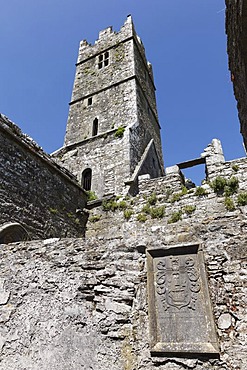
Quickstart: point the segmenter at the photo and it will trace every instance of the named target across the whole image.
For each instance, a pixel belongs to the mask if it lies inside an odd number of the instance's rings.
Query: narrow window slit
[[[98,132],[98,120],[96,117],[93,122],[92,136],[96,136]]]

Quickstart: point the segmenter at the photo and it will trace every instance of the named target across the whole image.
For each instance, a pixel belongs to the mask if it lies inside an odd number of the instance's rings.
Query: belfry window
[[[93,122],[92,135],[92,136],[96,136],[98,133],[98,120],[96,117]]]
[[[109,53],[107,50],[106,52],[98,56],[98,68],[101,69],[104,67],[108,66],[109,62]]]
[[[84,170],[82,174],[81,184],[83,188],[87,191],[91,190],[92,174],[92,170],[89,168],[88,168]]]

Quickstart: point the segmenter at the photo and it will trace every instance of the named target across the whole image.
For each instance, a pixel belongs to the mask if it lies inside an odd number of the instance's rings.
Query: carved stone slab
[[[196,245],[175,246],[168,248],[151,249],[147,250],[148,282],[148,293],[150,326],[151,350],[153,354],[185,354],[210,354],[214,355],[218,353],[218,346],[207,283],[206,271],[205,270],[201,245]]]

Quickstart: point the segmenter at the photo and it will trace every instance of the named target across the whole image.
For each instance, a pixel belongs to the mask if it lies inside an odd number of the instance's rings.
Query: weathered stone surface
[[[75,235],[80,236],[84,235],[86,219],[87,218],[82,209],[85,207],[87,197],[85,193],[70,173],[65,169],[61,168],[33,141],[21,132],[19,128],[4,116],[0,116],[0,194],[1,198],[0,209],[0,225],[3,226],[0,237],[2,242],[7,241],[14,241],[22,239],[21,234],[21,226],[23,231],[23,238],[25,229],[30,238],[34,239],[57,236],[62,237]],[[7,235],[8,230],[4,226],[11,226],[12,223],[12,231]],[[17,223],[21,225],[18,230]],[[76,212],[77,209],[80,213]]]
[[[240,130],[243,136],[245,147],[247,151],[247,0],[241,0],[237,1],[231,0],[225,0],[226,6],[226,22],[227,44],[227,48],[229,60],[229,67],[231,74],[231,79],[233,83],[235,97],[236,97],[240,123]]]
[[[125,225],[126,235],[112,238],[112,228],[108,229],[108,237],[99,234],[99,238],[51,240],[10,244],[1,246],[0,253],[1,268],[0,275],[4,282],[1,295],[0,316],[1,322],[0,329],[2,342],[0,369],[67,369],[135,369],[194,369],[198,370],[211,369],[245,369],[244,336],[246,325],[245,309],[246,305],[244,258],[244,253],[246,242],[246,233],[243,228],[244,221],[240,213],[229,221],[228,216],[214,199],[215,218],[209,209],[198,211],[197,215],[167,226],[166,219],[152,220],[153,227],[159,227],[154,233],[150,231],[151,219],[143,229],[138,222],[134,228],[133,221],[125,221],[115,212],[115,221]],[[199,359],[198,355],[191,360],[179,353],[179,357],[157,357],[151,354],[147,297],[147,271],[145,249],[173,247],[181,235],[189,231],[190,240],[201,240],[207,268],[210,297],[216,323],[225,322],[225,313],[234,318],[230,328],[218,324],[220,359]],[[221,214],[220,220],[217,211],[218,206]],[[230,279],[233,283],[226,282],[226,276]],[[218,224],[217,229],[211,226]]]
[[[206,192],[204,195],[196,195],[197,188],[182,193],[184,179],[180,171],[169,171],[165,177],[156,179],[146,179],[142,176],[139,182],[139,194],[131,198],[120,198],[117,203],[126,202],[124,210],[118,209],[105,211],[102,207],[92,208],[86,235],[90,238],[96,235],[109,244],[113,234],[119,239],[130,240],[136,240],[136,248],[143,257],[146,250],[172,248],[176,245],[181,245],[195,243],[201,243],[205,261],[208,278],[210,300],[212,304],[213,315],[219,341],[220,355],[220,360],[207,360],[202,364],[197,360],[188,366],[197,369],[238,369],[245,370],[246,366],[245,354],[246,302],[246,289],[244,281],[246,277],[246,230],[247,226],[245,206],[239,206],[237,202],[238,194],[247,191],[247,164],[245,158],[224,162],[224,156],[220,149],[219,142],[214,140],[212,144],[205,150],[207,179],[210,183],[218,176],[228,180],[234,177],[238,179],[238,191],[231,196],[235,209],[229,211],[225,205],[225,196],[216,193],[208,184],[202,185]],[[162,369],[182,369],[187,366],[183,360],[169,358],[166,353],[165,359],[159,359],[153,355],[151,362]],[[161,217],[152,217],[152,210],[163,208],[164,212]],[[172,216],[178,212],[180,216],[176,222],[170,222]],[[227,328],[226,318],[225,313],[231,316],[231,325]],[[141,223],[138,218],[140,214],[144,214],[146,221]],[[132,212],[128,221],[125,217],[125,210]],[[94,215],[98,215],[97,221],[93,220]],[[142,368],[153,369],[147,365]],[[195,325],[195,334],[197,329],[199,325]],[[165,333],[171,333],[168,329]],[[151,347],[147,347],[149,352]]]
[[[223,330],[227,329],[231,326],[232,322],[232,318],[230,314],[226,313],[221,315],[220,316],[218,320],[218,327]]]
[[[2,173],[0,191],[3,201],[0,208],[2,218],[15,217],[28,228],[31,237],[50,237],[45,240],[1,244],[0,252],[0,370],[63,370],[67,369],[120,370],[246,370],[246,325],[246,280],[247,204],[238,202],[239,193],[245,194],[247,187],[247,165],[246,158],[225,162],[220,142],[215,138],[196,162],[205,164],[206,178],[201,188],[189,186],[181,171],[188,163],[181,163],[168,169],[165,176],[155,179],[151,167],[157,166],[156,160],[161,154],[157,148],[158,127],[151,66],[146,64],[144,49],[134,30],[130,16],[119,33],[113,33],[110,28],[100,32],[99,38],[93,47],[83,41],[80,46],[77,72],[71,107],[67,135],[67,146],[56,153],[79,178],[84,166],[96,166],[93,181],[99,182],[99,195],[114,193],[121,196],[95,201],[88,205],[90,215],[85,239],[61,239],[65,234],[79,236],[85,226],[74,217],[85,204],[85,195],[70,173],[59,167],[33,142],[5,117],[1,116],[0,169]],[[227,206],[223,192],[213,192],[212,183],[218,176],[237,185]],[[88,130],[88,121],[96,113],[102,113],[98,135],[79,142],[81,130]],[[109,60],[113,65],[94,79],[95,85],[90,84],[98,56],[110,49]],[[120,139],[114,135],[122,120],[127,126],[132,113],[136,117]],[[118,99],[114,109],[109,106],[115,95],[106,90],[111,79],[118,87],[114,93]],[[132,197],[123,194],[134,184],[137,195]],[[205,261],[199,255],[199,248],[184,252],[186,248],[199,245]],[[119,119],[115,128],[111,128],[111,119],[116,115]],[[137,99],[138,113],[129,97]],[[127,171],[132,177],[123,185]],[[136,76],[131,77],[134,64]],[[89,69],[82,70],[84,61]],[[83,109],[85,121],[80,120]],[[83,79],[80,73],[91,76]],[[218,338],[218,348],[214,325]]]
[[[151,351],[154,354],[163,354],[167,355],[182,354],[193,354],[204,353],[214,355],[218,353],[218,347],[208,289],[207,279],[204,266],[203,253],[200,245],[190,244],[179,246],[174,246],[171,248],[152,248],[147,250],[148,274],[148,292],[150,323]]]
[[[59,161],[77,177],[78,181],[83,183],[83,170],[92,169],[92,181],[91,188],[99,198],[111,194],[118,193],[127,194],[130,189],[135,192],[135,186],[138,175],[149,173],[152,178],[162,176],[164,172],[160,133],[156,104],[155,91],[151,64],[147,62],[143,45],[135,31],[130,15],[119,32],[114,32],[109,28],[101,32],[98,39],[94,45],[89,45],[83,40],[80,45],[78,60],[66,132],[64,147],[52,154]],[[124,131],[119,136],[118,128]]]

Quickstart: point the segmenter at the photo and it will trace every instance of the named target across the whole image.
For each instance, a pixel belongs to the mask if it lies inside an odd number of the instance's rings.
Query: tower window
[[[104,53],[104,66],[107,66],[109,63],[109,52],[108,51]]]
[[[109,52],[107,51],[103,54],[99,55],[98,60],[98,68],[100,69],[109,65]]]
[[[87,191],[91,190],[92,174],[92,170],[89,168],[88,168],[84,170],[82,174],[82,178],[81,183],[82,187]]]
[[[92,97],[91,97],[89,98],[88,99],[88,106],[92,105]]]
[[[98,120],[96,117],[93,122],[92,136],[96,136],[98,132]]]

